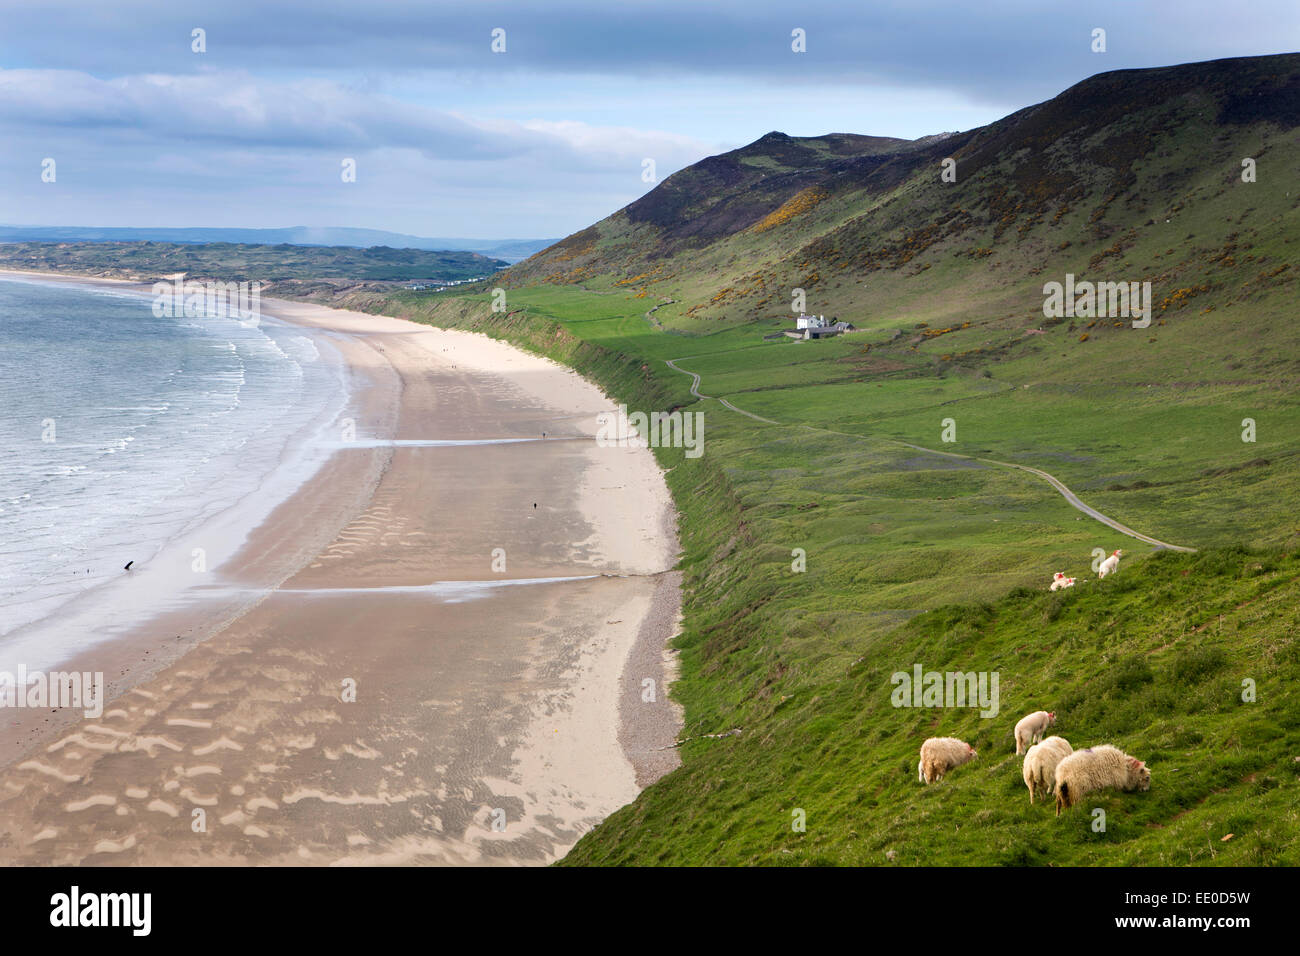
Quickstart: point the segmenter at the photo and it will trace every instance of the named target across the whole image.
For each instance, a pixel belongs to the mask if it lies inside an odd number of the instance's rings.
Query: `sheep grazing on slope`
[[[1053,791],[1055,783],[1055,769],[1063,759],[1073,753],[1072,747],[1067,740],[1059,736],[1051,736],[1029,748],[1025,756],[1022,769],[1023,778],[1029,790],[1031,805],[1040,793],[1044,798]]]
[[[977,752],[967,743],[955,737],[928,738],[921,746],[918,770],[920,781],[927,784],[942,779],[946,772],[964,764],[977,757]]]
[[[1058,818],[1062,809],[1068,809],[1088,793],[1113,787],[1127,792],[1150,790],[1150,772],[1143,762],[1110,745],[1103,745],[1075,752],[1061,760],[1056,766],[1054,788],[1056,795],[1056,808]]]
[[[1025,753],[1031,743],[1035,743],[1042,740],[1044,731],[1056,721],[1054,712],[1039,711],[1022,718],[1016,725],[1014,731],[1016,743],[1016,754],[1020,755]]]
[[[1053,591],[1074,586],[1076,578],[1067,577],[1061,572],[1056,572],[1052,583],[1049,589]]]
[[[1099,565],[1098,572],[1099,579],[1103,579],[1110,574],[1117,571],[1119,560],[1123,552],[1117,549]]]

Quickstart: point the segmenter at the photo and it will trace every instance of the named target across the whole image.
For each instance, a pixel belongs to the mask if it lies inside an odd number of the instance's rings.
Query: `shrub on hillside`
[[[1172,676],[1175,682],[1188,686],[1199,684],[1226,665],[1227,657],[1222,650],[1214,647],[1192,645],[1183,647],[1177,652],[1172,669]]]

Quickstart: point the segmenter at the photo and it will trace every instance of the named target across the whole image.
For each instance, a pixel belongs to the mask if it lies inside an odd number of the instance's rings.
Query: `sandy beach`
[[[311,330],[341,352],[353,374],[354,397],[338,441],[321,470],[248,535],[236,557],[215,569],[211,598],[153,616],[127,636],[90,648],[65,666],[105,673],[110,697],[99,720],[48,710],[8,710],[0,748],[0,863],[69,865],[176,864],[544,864],[561,856],[585,832],[675,765],[679,716],[666,691],[673,665],[666,647],[680,621],[675,520],[666,485],[648,449],[596,446],[597,416],[616,404],[570,370],[482,336],[305,304],[263,300],[263,313]]]

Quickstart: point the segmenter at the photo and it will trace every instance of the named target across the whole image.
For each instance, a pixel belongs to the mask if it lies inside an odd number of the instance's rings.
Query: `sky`
[[[1300,50],[1300,2],[1263,0],[1238,5],[1216,0],[986,0],[956,3],[925,0],[719,0],[419,0],[221,0],[207,4],[173,0],[0,0],[0,223],[61,226],[226,227],[346,226],[465,238],[543,238],[569,235],[631,202],[678,169],[776,130],[801,137],[842,131],[909,138],[981,126],[1105,71]],[[1105,31],[1105,53],[1092,50],[1097,28]],[[344,181],[347,160],[355,164],[355,181]]]

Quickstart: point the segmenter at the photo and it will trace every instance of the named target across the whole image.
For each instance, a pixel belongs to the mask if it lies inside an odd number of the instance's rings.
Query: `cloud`
[[[705,5],[692,0],[548,0],[544,3],[381,0],[281,0],[231,0],[200,10],[187,10],[169,0],[123,0],[102,7],[79,0],[48,0],[38,6],[7,11],[0,63],[118,75],[142,69],[177,75],[207,66],[222,70],[344,72],[458,71],[486,77],[508,73],[573,76],[744,77],[754,82],[831,82],[854,87],[889,81],[944,88],[989,101],[1043,99],[1099,70],[1167,64],[1225,56],[1289,51],[1300,45],[1300,18],[1293,0],[1256,0],[1246,10],[1213,0],[1096,0],[1084,7],[1029,0],[996,0],[975,4],[917,0],[875,0],[855,5],[833,0],[765,4],[756,0],[721,0]],[[1108,30],[1111,50],[1104,59],[1090,53],[1090,30],[1098,25]],[[195,26],[207,30],[208,51],[200,56],[190,50],[190,33]],[[792,54],[789,35],[795,26],[807,31],[807,54]],[[491,30],[506,29],[506,53],[491,52]]]
[[[1213,0],[1097,0],[1084,8],[1035,0],[991,0],[978,4],[912,0],[763,2],[759,0],[550,0],[542,1],[230,0],[195,8],[168,0],[45,0],[6,4],[0,46],[0,187],[8,221],[70,225],[354,225],[442,235],[559,235],[585,226],[645,192],[640,163],[652,157],[660,180],[690,162],[777,129],[805,136],[834,131],[913,136],[978,125],[1048,97],[1099,71],[1291,50],[1300,44],[1300,18],[1293,0],[1256,0],[1245,10]],[[353,189],[340,189],[339,163],[356,157],[361,172]],[[58,158],[58,184],[40,183],[42,157]],[[1108,30],[1108,53],[1092,54],[1089,40],[1096,25]],[[807,53],[792,53],[789,34],[796,26],[807,32]],[[191,30],[206,29],[207,52],[191,52]],[[491,52],[491,30],[506,29],[506,53]]]
[[[405,104],[380,95],[357,92],[326,81],[272,82],[241,73],[209,73],[190,75],[143,74],[102,80],[82,72],[62,70],[0,70],[0,121],[29,128],[75,128],[90,136],[117,128],[129,128],[144,137],[252,145],[355,151],[382,145],[416,147],[444,157],[502,158],[529,149],[536,139],[523,129],[510,136],[500,129],[490,133],[448,113]]]
[[[382,93],[315,78],[271,80],[244,72],[185,75],[144,74],[102,79],[77,70],[0,70],[0,136],[8,146],[0,161],[0,175],[7,183],[8,221],[55,224],[113,224],[113,208],[130,208],[136,219],[153,204],[161,218],[181,211],[195,223],[269,225],[346,223],[409,231],[474,233],[489,218],[485,201],[505,226],[525,213],[538,235],[558,235],[600,218],[644,192],[640,177],[642,157],[654,157],[662,176],[718,150],[716,145],[671,133],[574,121],[523,121],[477,117],[405,102]],[[340,164],[345,157],[358,160],[357,188],[341,191]],[[43,157],[56,158],[59,176],[55,184],[42,183],[36,173]],[[459,216],[460,222],[432,222],[438,214]],[[84,218],[97,210],[101,223]]]
[[[638,152],[698,158],[707,145],[689,137],[627,127],[602,127],[580,122],[478,120],[450,111],[437,110],[319,80],[276,82],[240,74],[208,73],[192,76],[150,74],[102,80],[81,72],[51,70],[0,70],[0,122],[34,132],[44,129],[78,130],[88,137],[127,128],[143,139],[205,141],[226,147],[258,146],[343,152],[382,148],[412,148],[432,159],[497,160],[527,155],[563,158],[566,151],[571,165],[586,167],[624,162]]]

